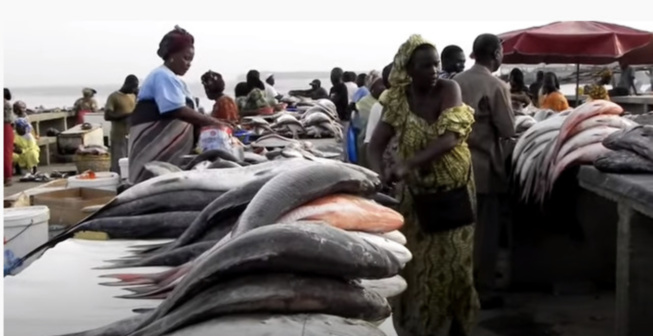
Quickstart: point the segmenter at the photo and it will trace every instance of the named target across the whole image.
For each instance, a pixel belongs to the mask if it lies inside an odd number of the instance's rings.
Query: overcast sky
[[[442,21],[438,12],[433,15],[437,20],[425,21],[428,15],[415,16],[419,21],[402,18],[398,21],[384,21],[392,18],[394,7],[381,8],[374,18],[368,14],[343,16],[356,21],[329,22],[329,14],[292,15],[295,19],[285,20],[278,19],[285,11],[278,1],[277,13],[271,14],[271,8],[261,8],[270,21],[241,21],[246,18],[257,19],[262,15],[248,15],[238,10],[229,10],[221,6],[209,10],[201,6],[191,7],[192,1],[183,2],[193,15],[178,6],[167,8],[164,14],[154,15],[148,5],[134,5],[127,10],[124,3],[115,2],[117,8],[92,8],[89,14],[77,14],[64,6],[70,2],[35,0],[11,5],[13,11],[37,8],[32,19],[29,14],[3,16],[4,84],[11,87],[67,85],[86,85],[120,83],[129,72],[142,77],[162,62],[155,54],[160,38],[177,23],[195,36],[196,56],[191,69],[185,77],[186,81],[197,82],[202,73],[210,69],[232,78],[251,69],[279,71],[297,71],[308,70],[327,71],[336,66],[354,70],[380,69],[391,60],[399,45],[412,33],[419,33],[436,44],[440,49],[449,44],[458,44],[469,55],[473,39],[480,33],[498,33],[544,24],[564,18],[543,17],[532,20],[500,21],[493,17],[486,18],[493,21],[455,21],[450,17]],[[596,18],[653,32],[653,21],[615,20]],[[85,1],[78,6],[94,7],[96,2]],[[220,13],[211,22],[206,11]],[[173,16],[174,11],[184,11],[187,15]],[[257,1],[243,1],[252,8]],[[114,16],[101,14],[113,9]],[[211,2],[202,2],[207,7],[212,6]],[[226,18],[231,13],[239,13]]]

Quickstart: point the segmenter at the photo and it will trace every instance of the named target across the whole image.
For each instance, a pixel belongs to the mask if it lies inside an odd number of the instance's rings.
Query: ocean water
[[[22,87],[10,88],[12,95],[14,101],[19,100],[25,102],[28,108],[34,109],[39,107],[43,107],[47,109],[54,108],[59,108],[72,107],[75,101],[82,96],[82,90],[83,86],[76,87],[72,86],[56,86],[54,87]],[[276,79],[275,87],[280,93],[284,94],[291,90],[310,89],[309,83],[315,78],[303,78]],[[122,83],[117,83],[114,85],[88,85],[97,91],[96,99],[101,108],[105,104],[107,97],[113,92],[120,88]],[[194,96],[199,97],[201,106],[208,110],[214,103],[207,99],[202,85],[199,83],[188,82],[189,88]],[[230,96],[234,97],[234,91],[237,81],[235,80],[227,83],[225,93]],[[328,78],[319,78],[327,91],[330,89],[331,85]]]

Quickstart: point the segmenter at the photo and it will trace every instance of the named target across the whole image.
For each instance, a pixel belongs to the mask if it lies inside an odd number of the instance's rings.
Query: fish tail
[[[118,296],[114,296],[117,298],[134,299],[165,299],[168,295],[172,289],[167,287],[149,286],[139,288],[123,288],[126,290],[132,291],[132,294],[127,294]]]
[[[130,294],[115,296],[115,298],[128,299],[148,299],[165,300],[168,295],[167,291],[166,293],[161,293],[149,295],[141,294]],[[142,313],[146,313],[149,311],[146,311],[138,310]]]
[[[149,313],[154,311],[156,309],[154,308],[134,308],[136,309],[132,309],[132,312],[140,314]]]
[[[158,283],[164,280],[171,275],[175,274],[177,272],[177,268],[173,268],[173,269],[162,272],[145,274],[131,273],[125,273],[111,274],[101,275],[98,277],[105,278],[111,278],[121,280],[118,282],[114,282],[109,284],[121,285],[128,284],[153,284]]]
[[[123,281],[105,282],[99,283],[99,285],[112,287],[121,286],[125,286],[146,285],[150,285],[156,283],[151,280],[147,279],[136,279],[128,281]]]
[[[136,294],[145,294],[153,292],[155,292],[161,289],[159,286],[152,284],[154,285],[151,285],[135,287],[124,288],[124,290],[126,290]]]
[[[107,262],[113,263],[117,263],[131,261],[138,261],[143,259],[142,257],[136,256],[127,256],[119,259],[115,259],[105,260]]]
[[[111,261],[107,261],[113,263],[110,265],[100,266],[92,268],[92,269],[97,270],[106,270],[117,269],[126,268],[137,267],[141,266],[140,264],[140,260],[132,261],[134,260],[115,260]]]
[[[156,244],[135,245],[130,247],[129,251],[134,253],[137,254],[149,254],[167,246],[171,244],[167,242],[166,243]]]

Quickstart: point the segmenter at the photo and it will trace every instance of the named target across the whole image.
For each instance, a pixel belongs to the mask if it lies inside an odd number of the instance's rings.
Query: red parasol
[[[507,64],[537,64],[541,63],[574,64],[608,64],[614,62],[622,56],[636,49],[653,43],[653,33],[610,23],[590,21],[564,21],[556,22],[543,26],[508,32],[498,36],[503,40],[504,55],[503,62]]]
[[[629,52],[624,55],[620,59],[631,65],[648,65],[653,64],[653,42],[645,46],[633,50]]]

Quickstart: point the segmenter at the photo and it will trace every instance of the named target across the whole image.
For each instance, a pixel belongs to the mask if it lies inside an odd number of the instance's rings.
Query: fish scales
[[[386,336],[386,334],[371,323],[355,319],[348,319],[332,315],[316,314],[274,315],[266,314],[248,315],[244,314],[236,316],[227,316],[210,320],[202,323],[181,329],[166,336],[195,336],[218,335],[259,336],[362,336]]]

